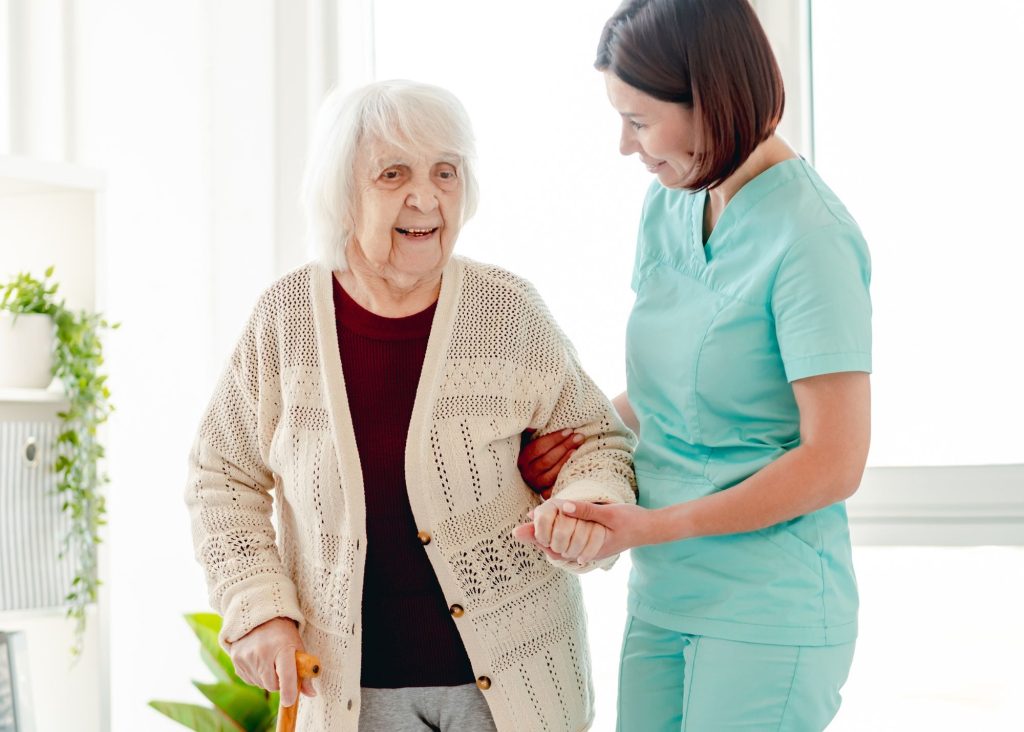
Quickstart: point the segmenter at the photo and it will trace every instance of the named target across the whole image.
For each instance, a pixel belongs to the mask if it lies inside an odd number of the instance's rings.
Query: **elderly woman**
[[[513,528],[554,511],[525,485],[517,468],[521,432],[550,433],[577,426],[584,439],[560,472],[553,494],[578,501],[633,502],[632,436],[578,363],[574,351],[529,283],[501,269],[451,256],[460,229],[476,208],[472,133],[462,105],[443,89],[407,82],[384,82],[324,104],[303,191],[312,233],[320,245],[321,259],[286,275],[262,295],[217,387],[194,444],[187,495],[198,559],[206,573],[212,604],[225,617],[221,637],[243,678],[268,690],[280,689],[286,706],[295,700],[294,652],[301,649],[319,655],[323,669],[313,700],[299,707],[299,728],[306,730],[582,730],[592,722],[592,698],[584,614],[578,580],[565,569],[585,570],[604,542],[604,528],[561,516],[553,549],[572,550],[578,561],[557,562],[511,536]]]

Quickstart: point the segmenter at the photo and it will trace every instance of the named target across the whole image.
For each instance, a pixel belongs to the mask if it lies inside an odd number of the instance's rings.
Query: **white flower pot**
[[[54,323],[48,314],[21,314],[16,316],[8,311],[0,311],[0,388],[46,388],[52,381],[52,363],[55,333]]]

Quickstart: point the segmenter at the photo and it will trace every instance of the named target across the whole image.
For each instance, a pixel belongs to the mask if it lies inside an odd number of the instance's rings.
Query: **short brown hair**
[[[686,182],[686,187],[695,190],[716,187],[738,169],[759,144],[773,135],[784,110],[784,92],[781,73],[766,35],[748,0],[626,0],[606,23],[600,39],[595,66],[598,70],[611,72],[627,84],[659,100],[686,105],[694,110],[698,121],[697,160]]]

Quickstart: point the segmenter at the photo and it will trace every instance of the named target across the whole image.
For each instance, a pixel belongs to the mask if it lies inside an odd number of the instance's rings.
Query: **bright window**
[[[1024,344],[1020,335],[1024,295],[1018,281],[1024,258],[1024,237],[1017,223],[1024,156],[1019,139],[1024,102],[1015,91],[1023,61],[1024,5],[1006,0],[980,0],[966,7],[925,1],[811,0],[811,30],[815,165],[862,225],[873,256],[874,349],[872,465],[976,465],[1024,462],[1019,415],[1024,408]],[[1024,714],[1019,692],[1024,680],[1019,658],[1024,648],[1024,550],[1019,547],[858,547],[854,552],[862,599],[858,648],[842,708],[830,731],[927,729],[936,731],[1018,729]],[[937,520],[925,532],[935,544],[949,540],[951,527],[970,532],[978,501],[1020,502],[1011,490],[997,495],[994,468],[980,468],[958,486],[948,472],[927,491],[918,476],[889,486],[900,511],[956,519],[957,526]],[[964,508],[960,519],[936,509],[951,501]],[[981,545],[995,537],[992,529],[973,537]]]
[[[1024,57],[1024,4],[1010,0],[978,0],[968,5],[920,0],[830,0],[812,3],[813,107],[816,167],[861,224],[873,256],[874,349],[872,465],[936,465],[1024,463],[1024,335],[1024,230],[1020,222],[1024,147],[1021,143],[1024,97],[1019,93]]]

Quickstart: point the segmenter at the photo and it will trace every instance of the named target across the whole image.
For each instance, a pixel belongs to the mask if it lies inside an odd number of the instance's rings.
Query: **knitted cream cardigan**
[[[404,465],[409,499],[418,527],[432,537],[424,547],[448,603],[465,608],[456,623],[476,675],[491,682],[484,694],[500,732],[572,731],[588,728],[593,712],[585,616],[578,579],[509,535],[539,501],[524,483],[516,466],[521,434],[527,427],[543,433],[574,426],[588,437],[561,472],[554,492],[563,498],[623,502],[635,500],[630,458],[634,440],[607,400],[580,368],[574,351],[529,283],[503,270],[455,257],[446,266],[409,427]],[[217,387],[191,453],[187,494],[197,557],[206,573],[212,606],[225,617],[221,640],[228,645],[261,623],[278,616],[298,620],[306,648],[323,662],[318,696],[300,704],[300,731],[357,730],[360,698],[361,604],[366,543],[363,483],[338,351],[330,269],[311,263],[283,277],[262,295]]]

